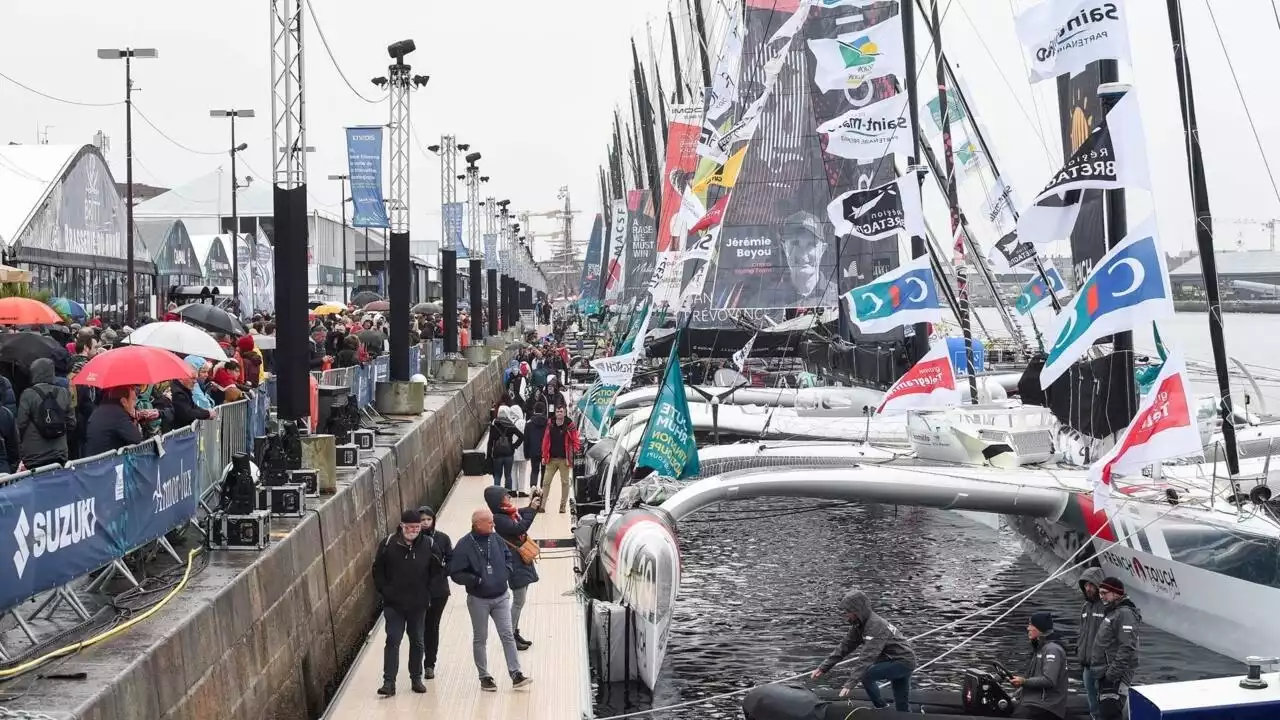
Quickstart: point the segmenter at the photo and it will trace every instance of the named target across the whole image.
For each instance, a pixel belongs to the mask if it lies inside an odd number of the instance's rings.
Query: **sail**
[[[647,291],[650,279],[655,269],[657,256],[656,249],[657,224],[654,215],[651,191],[647,190],[629,190],[627,200],[626,286],[622,294],[623,301],[632,301]]]
[[[1059,106],[1062,131],[1063,158],[1069,158],[1091,137],[1091,133],[1101,120],[1103,115],[1096,90],[1101,83],[1101,64],[1095,61],[1074,77],[1061,76],[1058,81]],[[1070,236],[1073,286],[1079,287],[1098,261],[1107,253],[1103,190],[1084,190],[1075,224]]]
[[[626,201],[616,198],[612,204],[609,237],[609,249],[608,269],[602,280],[604,284],[603,300],[609,304],[620,302],[626,283],[627,240],[629,224]]]
[[[702,290],[692,303],[694,327],[734,327],[739,320],[759,325],[766,318],[781,322],[789,309],[824,308],[834,313],[840,294],[898,266],[900,254],[897,241],[837,237],[827,215],[830,201],[844,192],[883,185],[896,179],[892,155],[868,160],[847,159],[824,152],[827,140],[817,130],[821,124],[894,96],[901,79],[866,66],[870,62],[887,68],[897,64],[876,58],[879,48],[858,40],[874,26],[879,35],[889,31],[882,23],[899,23],[895,4],[858,9],[852,6],[802,7],[797,0],[746,0],[743,21],[745,30],[734,106],[717,128],[723,136],[746,119],[755,123],[753,134],[741,133],[734,137],[749,144],[729,190],[711,185],[703,206],[711,209],[726,192],[730,192]],[[851,37],[848,43],[863,49],[847,56],[860,67],[845,77],[849,85],[828,91],[830,71],[815,82],[817,63],[807,41]],[[723,154],[724,161],[742,145],[734,145]]]
[[[597,311],[601,300],[601,262],[603,239],[603,214],[597,213],[594,219],[579,284],[580,292],[579,307],[589,314]]]

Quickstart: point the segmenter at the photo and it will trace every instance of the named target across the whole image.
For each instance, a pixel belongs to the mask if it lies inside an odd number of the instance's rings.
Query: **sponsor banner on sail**
[[[863,283],[898,265],[898,243],[874,242],[851,236],[839,239],[827,212],[833,198],[849,191],[879,187],[896,179],[892,158],[878,152],[870,162],[844,158],[827,149],[817,129],[821,123],[886,99],[898,93],[894,77],[875,76],[857,88],[826,92],[814,84],[815,57],[801,42],[835,36],[833,18],[839,18],[839,34],[861,32],[897,17],[897,5],[882,2],[855,14],[846,9],[816,10],[792,37],[792,51],[781,57],[764,41],[792,16],[798,3],[748,0],[745,7],[746,41],[742,61],[739,106],[745,108],[767,98],[727,203],[722,195],[708,195],[705,224],[719,235],[697,255],[712,257],[707,263],[687,263],[681,305],[692,310],[692,326],[703,328],[739,327],[739,322],[783,321],[789,311],[807,308],[836,308],[841,291]],[[777,70],[768,62],[778,56],[786,60]],[[686,246],[686,259],[695,237],[692,232]],[[723,189],[712,185],[709,193],[719,193]],[[910,144],[909,130],[903,137]]]
[[[1040,376],[1042,388],[1046,388],[1058,378],[1100,338],[1171,316],[1173,312],[1172,296],[1164,255],[1156,236],[1154,218],[1148,218],[1105,255],[1080,287],[1078,293],[1056,318],[1047,335],[1053,341]]]
[[[601,300],[600,273],[603,241],[604,223],[602,213],[597,213],[594,219],[580,278],[580,307],[584,307],[584,303],[597,303]]]
[[[888,184],[866,190],[852,191],[837,196],[828,207],[828,214],[838,235],[851,235],[865,240],[872,241],[895,237],[900,230],[909,236],[924,237],[925,229],[920,194],[920,178],[913,173]]]
[[[656,241],[656,226],[650,192],[646,190],[633,190],[628,192],[627,205],[627,213],[628,223],[626,257],[627,284],[623,292],[623,298],[629,300],[646,292],[657,262]]]
[[[1071,224],[1065,232],[1057,232],[1050,240],[1041,240],[1022,226],[1027,213],[1019,220],[1019,236],[1036,244],[1069,237],[1073,264],[1070,273],[1073,284],[1078,288],[1107,250],[1103,195],[1102,191],[1090,190],[1079,194],[1066,193],[1061,206],[1071,212]],[[1095,62],[1090,64],[1079,74],[1058,77],[1058,94],[1063,158],[1069,158],[1089,138],[1090,132],[1102,119],[1097,92],[1101,79],[1101,65]],[[1065,220],[1064,216],[1057,218],[1058,224]]]
[[[896,17],[861,31],[842,34],[834,38],[808,39],[808,47],[815,60],[814,81],[818,88],[824,91],[841,90],[857,87],[876,76],[892,76],[903,78],[907,72],[901,24]]]
[[[1180,355],[1173,355],[1166,360],[1150,391],[1141,399],[1137,413],[1111,450],[1090,467],[1089,475],[1093,481],[1095,511],[1110,507],[1114,473],[1139,474],[1145,466],[1157,461],[1179,458],[1203,458],[1203,445],[1198,426],[1192,411],[1193,404],[1188,389],[1186,367]]]
[[[657,251],[679,250],[688,223],[680,221],[683,198],[691,182],[699,160],[696,149],[700,131],[701,107],[696,105],[679,105],[668,108],[668,129],[664,172],[661,181],[662,188],[661,203],[662,213],[658,226]]]
[[[1107,59],[1130,61],[1127,0],[1044,0],[1018,14],[1015,19],[1015,28],[1030,70],[1030,81],[1036,82],[1066,74],[1078,73],[1091,63]]]
[[[744,29],[739,12],[730,12],[729,23],[720,52],[716,58],[711,87],[707,90],[707,100],[705,120],[712,132],[718,127],[713,123],[720,120],[738,104],[739,98],[738,88],[739,72],[744,44]]]
[[[608,303],[620,301],[626,282],[627,243],[629,226],[626,200],[616,198],[613,202],[611,214],[609,270],[603,281],[605,285],[605,293],[604,300]]]

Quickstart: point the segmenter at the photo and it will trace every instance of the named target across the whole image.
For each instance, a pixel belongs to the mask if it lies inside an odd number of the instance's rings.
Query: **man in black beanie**
[[[383,684],[377,692],[383,696],[393,696],[398,672],[400,643],[407,629],[410,647],[408,668],[414,693],[424,693],[428,691],[422,680],[424,623],[429,604],[433,575],[440,572],[434,562],[429,538],[422,533],[421,519],[418,510],[408,509],[403,512],[399,528],[380,542],[375,552],[373,575],[375,587],[383,602],[386,638],[384,653]]]
[[[1015,676],[1011,681],[1013,685],[1021,690],[1018,717],[1040,720],[1061,720],[1065,717],[1067,704],[1068,666],[1065,649],[1055,630],[1051,612],[1039,611],[1031,615],[1027,629],[1033,650],[1026,676]]]
[[[1139,657],[1141,612],[1126,596],[1123,582],[1114,577],[1106,577],[1099,587],[1099,595],[1104,603],[1104,618],[1098,629],[1091,652],[1089,664],[1098,684],[1100,720],[1119,720],[1124,717],[1129,687],[1139,663]]]
[[[424,505],[418,509],[421,520],[421,533],[431,539],[432,567],[432,575],[430,585],[430,606],[426,613],[424,633],[424,678],[428,680],[435,678],[435,668],[439,645],[439,628],[442,616],[451,592],[447,575],[447,570],[453,551],[451,538],[435,526],[436,514],[432,507]]]

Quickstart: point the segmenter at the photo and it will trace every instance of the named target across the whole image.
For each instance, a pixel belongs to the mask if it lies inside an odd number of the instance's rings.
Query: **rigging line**
[[[229,150],[206,151],[198,150],[182,143],[178,141],[166,133],[155,124],[142,110],[135,101],[133,104],[133,110],[142,120],[162,137],[174,145],[188,152],[199,155],[208,156],[213,156],[222,155]]]
[[[78,101],[68,99],[52,95],[25,84],[10,76],[0,71],[0,77],[17,86],[34,94],[53,101],[70,105],[85,107],[107,107],[123,105],[125,101],[122,100],[113,102],[101,103],[97,103]]]
[[[1040,141],[1051,167],[1059,162],[1054,159],[1044,134],[1040,130],[1037,122],[1031,118],[1022,102],[1018,99],[1017,94],[1001,66],[996,59],[969,15],[961,3],[960,9],[971,28],[971,35],[976,38],[992,63],[1009,92],[1018,108],[1033,127],[1036,135]]]
[[[1272,0],[1271,4],[1273,11],[1273,15],[1275,19],[1276,23],[1278,29],[1280,29],[1280,9],[1277,9],[1276,0]]]
[[[1205,5],[1210,17],[1216,35],[1223,50],[1227,65],[1255,140],[1259,153],[1260,158],[1266,170],[1276,198],[1280,204],[1280,187],[1277,186],[1276,179],[1266,155],[1255,123],[1243,94],[1241,83],[1236,73],[1213,10],[1210,3],[1206,0]],[[1275,9],[1273,0],[1273,11]]]
[[[344,73],[327,41],[310,0],[305,0],[309,15],[325,50],[332,64],[340,77],[352,93],[356,95],[360,100],[370,104],[379,104],[385,100],[387,96],[377,99],[370,99],[359,92],[352,84]]]

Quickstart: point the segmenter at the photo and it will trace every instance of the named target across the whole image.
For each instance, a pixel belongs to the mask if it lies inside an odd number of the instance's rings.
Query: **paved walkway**
[[[381,682],[384,635],[383,621],[378,622],[325,716],[337,720],[402,720],[426,718],[447,718],[454,720],[578,720],[591,711],[584,609],[572,592],[575,580],[571,549],[545,549],[538,567],[540,581],[530,588],[521,623],[522,635],[534,645],[520,654],[522,670],[535,681],[529,688],[514,691],[506,677],[502,650],[492,626],[489,635],[488,664],[499,685],[498,693],[481,693],[471,654],[472,637],[463,589],[455,584],[441,624],[441,642],[435,680],[427,681],[428,694],[412,694],[407,675],[408,641],[401,641],[401,668],[396,697],[382,698],[375,694]],[[471,511],[483,505],[482,492],[492,482],[490,477],[461,476],[438,513],[438,526],[456,540],[469,531]],[[557,513],[559,488],[554,486],[548,512],[539,516],[530,533],[537,539],[570,539],[570,515]]]

